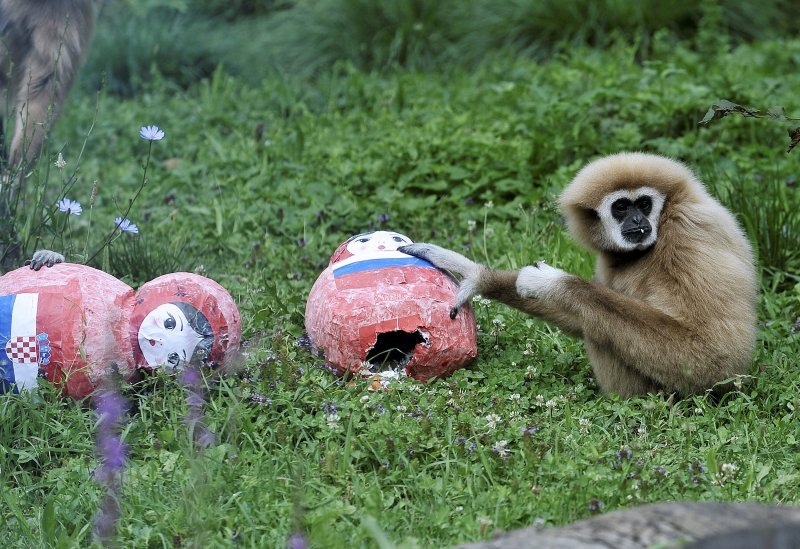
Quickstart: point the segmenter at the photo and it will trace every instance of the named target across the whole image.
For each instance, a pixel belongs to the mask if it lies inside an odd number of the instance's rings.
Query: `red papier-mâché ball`
[[[111,367],[125,379],[132,381],[139,371],[159,369],[180,370],[193,359],[212,365],[221,363],[238,350],[241,337],[241,323],[238,308],[227,291],[213,280],[191,273],[174,273],[161,276],[142,285],[138,292],[109,274],[84,265],[64,263],[37,271],[24,267],[0,276],[0,393],[32,390],[41,378],[52,381],[67,395],[79,399],[87,397],[96,390]]]
[[[407,375],[422,381],[445,376],[468,363],[477,356],[477,329],[472,307],[464,306],[454,319],[449,317],[458,289],[457,283],[429,262],[400,252],[396,248],[413,242],[408,237],[392,231],[377,231],[353,236],[339,246],[333,255],[327,268],[319,275],[308,297],[305,314],[305,325],[313,349],[321,351],[328,365],[341,374],[349,373],[367,377],[393,372]]]

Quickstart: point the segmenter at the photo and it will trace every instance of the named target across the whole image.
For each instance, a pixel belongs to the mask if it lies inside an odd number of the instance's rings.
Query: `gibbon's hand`
[[[541,260],[536,262],[531,266],[526,266],[519,271],[516,284],[517,292],[521,297],[530,298],[539,298],[551,291],[560,279],[567,274],[561,270],[550,266]]]
[[[33,255],[32,259],[25,262],[25,265],[36,271],[40,270],[44,266],[51,267],[56,264],[64,262],[64,256],[56,252],[45,250],[38,250]]]
[[[482,266],[455,252],[433,244],[421,243],[415,243],[397,248],[400,252],[427,260],[438,268],[451,273],[460,277],[459,289],[454,306],[450,312],[450,318],[455,319],[459,308],[469,301],[476,292]]]

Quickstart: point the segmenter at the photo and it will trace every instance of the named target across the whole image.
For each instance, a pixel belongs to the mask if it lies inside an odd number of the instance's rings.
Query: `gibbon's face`
[[[604,230],[604,243],[607,249],[620,252],[644,250],[653,245],[657,239],[658,221],[665,199],[664,195],[649,187],[643,187],[633,190],[619,190],[606,195],[600,204],[597,211]]]
[[[171,303],[167,303],[159,306],[148,314],[144,319],[138,331],[138,341],[143,357],[150,367],[164,366],[170,369],[182,370],[182,365],[188,362],[202,338],[190,325],[188,320],[180,308]]]

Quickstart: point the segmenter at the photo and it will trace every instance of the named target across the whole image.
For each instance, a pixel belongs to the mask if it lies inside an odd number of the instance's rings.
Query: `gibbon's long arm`
[[[517,290],[517,272],[493,270],[470,260],[462,255],[436,245],[424,243],[416,243],[397,248],[401,252],[427,260],[439,268],[455,275],[461,279],[456,300],[450,315],[454,319],[458,310],[476,294],[499,301],[529,314],[553,323],[566,332],[581,338],[582,333],[578,318],[573,314],[551,306],[546,302],[527,298],[520,295]]]
[[[726,358],[724,348],[705,342],[701,336],[683,323],[640,300],[623,295],[618,292],[539,262],[518,272],[492,270],[450,250],[426,243],[416,243],[398,248],[401,252],[428,260],[435,265],[462,278],[454,310],[466,303],[475,293],[496,300],[554,324],[564,331],[591,341],[596,345],[607,348],[628,367],[666,387],[673,387],[681,379],[689,390],[708,387],[720,379],[714,374],[723,369],[721,362]]]
[[[689,390],[708,387],[718,380],[717,372],[724,370],[724,362],[728,357],[723,345],[714,345],[689,325],[682,322],[638,299],[623,295],[609,288],[550,267],[555,273],[548,273],[545,279],[538,273],[540,266],[522,268],[517,278],[517,292],[532,301],[546,303],[547,307],[573,319],[580,328],[584,338],[602,347],[607,347],[629,367],[667,387],[674,387],[677,380],[683,380]]]

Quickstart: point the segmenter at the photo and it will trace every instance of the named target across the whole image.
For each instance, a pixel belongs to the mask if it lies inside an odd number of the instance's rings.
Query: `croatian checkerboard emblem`
[[[36,386],[39,373],[39,366],[50,363],[51,350],[47,333],[37,333],[38,294],[27,293],[15,295],[0,296],[0,393],[9,391],[18,392],[32,389]]]
[[[38,362],[38,353],[37,338],[34,336],[24,336],[10,339],[6,345],[6,354],[12,363],[27,363]]]

